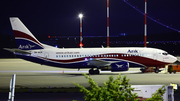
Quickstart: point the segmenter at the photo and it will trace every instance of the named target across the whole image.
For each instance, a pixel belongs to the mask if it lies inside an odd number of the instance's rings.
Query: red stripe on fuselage
[[[15,38],[17,37],[21,38],[25,38],[34,42],[40,46],[43,47],[38,41],[29,35],[20,31],[14,30],[13,30]]]
[[[83,61],[85,60],[85,58],[89,59],[90,58],[97,60],[100,59],[100,60],[103,59],[111,59],[118,60],[119,58],[119,61],[125,61],[129,62],[127,61],[137,64],[141,65],[139,64],[149,67],[158,67],[163,66],[167,64],[170,64],[168,63],[162,62],[157,60],[144,57],[138,56],[125,56],[127,57],[123,56],[128,54],[122,54],[112,53],[110,54],[100,54],[99,53],[100,57],[94,57],[90,56],[92,57],[84,57],[73,59],[62,60],[58,59],[60,60],[56,59],[49,59],[41,57],[40,58],[46,59],[53,62],[65,63],[68,64],[66,63],[71,63]],[[113,55],[118,55],[118,57],[114,57],[114,56],[113,57],[109,57],[109,56],[108,57],[104,57],[104,55]],[[103,57],[100,56],[103,55]],[[59,58],[58,56],[57,58]]]

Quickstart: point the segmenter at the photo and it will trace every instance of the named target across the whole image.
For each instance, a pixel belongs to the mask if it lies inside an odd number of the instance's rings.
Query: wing
[[[89,59],[88,61],[88,65],[99,67],[101,67],[110,66],[111,64],[111,62],[107,61],[100,60],[96,59]]]

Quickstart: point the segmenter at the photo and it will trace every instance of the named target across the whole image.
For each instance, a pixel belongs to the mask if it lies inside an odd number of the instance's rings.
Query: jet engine
[[[117,63],[112,63],[110,66],[102,68],[102,69],[100,70],[105,71],[109,70],[113,72],[120,71],[128,71],[129,69],[129,63],[127,62],[115,62]]]

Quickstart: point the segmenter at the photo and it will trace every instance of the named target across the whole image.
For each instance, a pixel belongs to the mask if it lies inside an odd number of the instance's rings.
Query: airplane
[[[17,17],[10,17],[10,21],[15,38],[18,49],[13,49],[3,48],[6,50],[13,52],[16,56],[25,60],[45,65],[53,66],[63,68],[69,68],[78,69],[78,70],[82,68],[90,68],[89,73],[90,74],[98,74],[101,72],[98,70],[106,71],[108,70],[113,72],[116,71],[128,71],[129,67],[140,67],[142,72],[144,72],[146,68],[151,67],[155,67],[155,72],[157,73],[160,71],[159,68],[169,64],[173,63],[178,59],[172,55],[169,54],[165,51],[160,49],[144,47],[117,47],[103,48],[105,47],[99,48],[58,48],[44,44],[38,41],[35,37]]]

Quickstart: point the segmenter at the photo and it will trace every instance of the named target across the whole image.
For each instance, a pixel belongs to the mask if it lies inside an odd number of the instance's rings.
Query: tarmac
[[[72,69],[60,68],[48,66],[43,65],[30,62],[20,59],[0,59],[0,88],[9,88],[10,80],[11,79],[13,74],[16,74],[16,87],[25,87],[32,88],[47,87],[45,88],[54,87],[77,87],[72,83],[78,83],[83,86],[87,87],[89,86],[88,81],[82,74],[85,73],[89,75],[88,73],[88,69],[82,69],[79,71],[76,69]],[[168,85],[172,82],[180,85],[180,73],[172,74],[166,73],[168,74],[164,74],[164,72],[158,73],[159,74],[153,73],[141,73],[139,69],[140,68],[130,68],[129,71],[125,72],[118,72],[103,71],[98,75],[90,75],[98,84],[98,85],[102,86],[103,82],[107,81],[109,76],[113,75],[115,78],[121,73],[122,76],[126,76],[129,80],[130,78],[129,84],[134,85]]]

